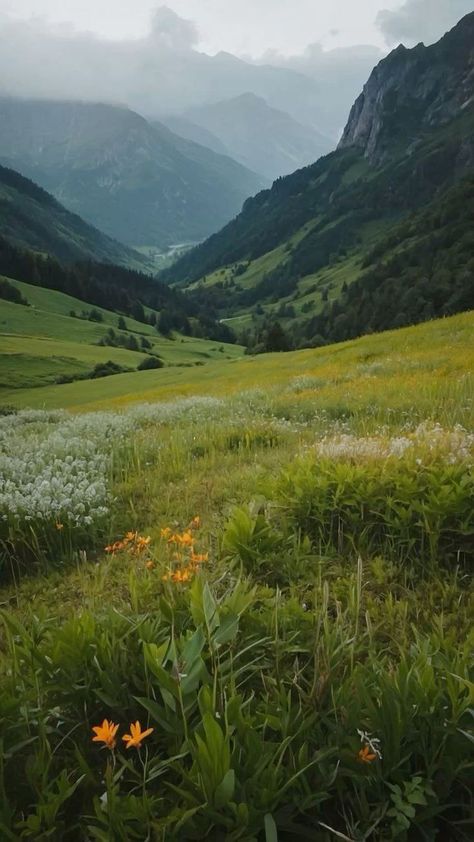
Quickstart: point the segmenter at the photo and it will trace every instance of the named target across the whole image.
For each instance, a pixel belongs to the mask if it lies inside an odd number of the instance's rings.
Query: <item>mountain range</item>
[[[167,118],[169,127],[195,141],[210,144],[215,151],[227,154],[251,170],[260,173],[269,179],[274,180],[314,161],[335,147],[334,141],[324,136],[311,126],[304,125],[281,110],[270,107],[264,99],[252,93],[246,93],[234,98],[190,109],[180,116]]]
[[[241,209],[243,201],[266,183],[265,179],[228,157],[175,135],[163,125],[151,124],[130,109],[95,103],[64,102],[2,98],[0,102],[0,163],[17,170],[50,192],[67,208],[112,237],[132,246],[152,245],[161,247],[183,242],[198,241],[219,228]]]
[[[473,249],[474,107],[474,13],[468,15],[436,44],[428,47],[421,44],[410,50],[399,47],[377,65],[353,107],[337,151],[281,180],[245,203],[242,213],[223,229],[181,259],[162,275],[166,281],[180,284],[239,329],[258,333],[263,322],[279,317],[298,342],[337,340],[474,305],[472,253]]]

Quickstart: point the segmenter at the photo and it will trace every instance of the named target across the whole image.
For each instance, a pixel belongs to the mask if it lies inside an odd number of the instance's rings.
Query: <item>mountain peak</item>
[[[410,50],[401,44],[376,66],[352,109],[339,148],[354,146],[363,149],[365,156],[373,162],[382,160],[400,143],[411,143],[429,128],[443,123],[455,117],[474,97],[474,13],[469,13],[439,41],[428,47],[421,43]]]

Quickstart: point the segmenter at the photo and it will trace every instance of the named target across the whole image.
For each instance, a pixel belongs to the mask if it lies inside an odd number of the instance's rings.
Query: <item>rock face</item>
[[[393,152],[399,152],[401,146],[408,147],[415,142],[429,129],[447,122],[460,113],[474,102],[474,12],[466,16],[437,43],[429,47],[420,44],[409,50],[401,45],[377,65],[352,109],[339,148],[355,146],[363,150],[366,157],[373,163],[380,163]]]

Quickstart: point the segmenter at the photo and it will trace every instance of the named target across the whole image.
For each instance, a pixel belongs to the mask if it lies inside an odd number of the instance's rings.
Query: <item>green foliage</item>
[[[160,358],[153,356],[147,356],[141,361],[137,367],[138,371],[157,369],[163,368],[164,364]]]
[[[474,535],[473,505],[474,501],[474,480],[470,468],[463,464],[417,464],[414,459],[396,461],[390,460],[381,465],[378,460],[360,464],[350,464],[325,460],[305,461],[293,467],[282,479],[277,490],[277,499],[297,528],[310,537],[314,545],[326,554],[353,552],[369,556],[381,555],[397,563],[419,566],[423,571],[427,562],[446,563],[468,563],[473,561]]]
[[[1,589],[0,718],[0,838],[5,839],[185,840],[210,839],[380,842],[439,838],[467,842],[472,816],[472,590],[468,575],[472,554],[472,404],[469,374],[471,317],[466,316],[320,351],[262,357],[259,375],[267,385],[224,400],[196,397],[137,407],[128,412],[5,414],[2,423],[2,469],[10,484],[2,489],[1,552],[13,559],[12,582]],[[204,552],[189,578],[175,581],[168,574],[179,565],[179,542],[168,540],[176,530]],[[238,363],[221,363],[227,389],[232,376],[241,390],[256,364],[248,357]],[[76,472],[64,493],[64,513],[42,479],[55,471],[51,488],[60,486],[74,451]],[[119,726],[113,750],[92,741],[92,729],[106,718]],[[136,721],[153,730],[138,747],[126,748],[122,738]],[[151,537],[143,553],[134,553],[135,542],[113,548],[126,529]],[[27,518],[4,507],[17,505],[21,465]],[[196,387],[194,368],[179,381],[184,392]],[[167,367],[169,390],[176,394],[176,372]],[[217,368],[199,372],[207,386]],[[85,491],[73,499],[79,476]],[[93,501],[85,522],[82,503]]]

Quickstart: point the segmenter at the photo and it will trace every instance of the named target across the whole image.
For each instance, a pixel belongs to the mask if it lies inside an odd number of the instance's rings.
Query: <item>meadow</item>
[[[95,381],[2,390],[0,424],[0,673],[0,838],[7,840],[242,840],[246,842],[432,840],[463,842],[472,838],[473,708],[472,565],[474,557],[473,406],[474,314],[467,314],[316,350],[223,360],[218,354],[204,365],[121,374]]]
[[[121,320],[126,328],[120,328],[118,314],[100,307],[94,307],[63,293],[14,280],[8,279],[10,284],[16,287],[28,302],[29,307],[0,299],[0,402],[5,403],[4,396],[11,390],[14,395],[18,390],[41,387],[56,383],[60,377],[87,374],[96,365],[111,361],[126,370],[135,371],[149,353],[158,357],[165,366],[185,366],[200,365],[212,359],[234,359],[244,352],[240,346],[220,343],[176,334],[166,337],[158,333],[154,327],[129,317]],[[135,340],[135,349],[102,344],[111,330],[118,337]],[[27,405],[35,405],[34,399],[28,399]],[[91,310],[95,318],[89,320]]]

